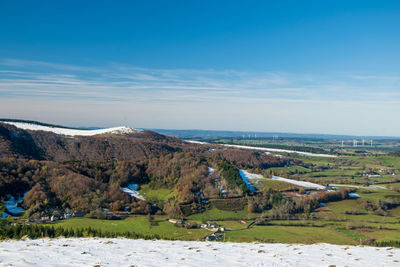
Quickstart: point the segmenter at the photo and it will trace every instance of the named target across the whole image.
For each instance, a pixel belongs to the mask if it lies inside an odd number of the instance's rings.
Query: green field
[[[159,225],[152,226],[146,216],[133,216],[122,220],[104,220],[83,218],[79,218],[62,221],[56,224],[56,226],[61,226],[65,228],[70,228],[74,229],[91,227],[95,229],[100,229],[103,231],[117,233],[131,232],[138,233],[145,235],[150,235],[154,234],[158,235],[163,239],[195,240],[203,240],[206,235],[207,235],[208,231],[201,229],[188,229],[176,227],[172,223],[168,222],[164,216],[156,216],[153,221]]]
[[[259,189],[263,191],[267,191],[269,189],[277,190],[282,191],[292,190],[301,187],[291,184],[290,184],[280,181],[269,179],[264,179],[266,180],[261,180],[256,182],[255,186]]]
[[[245,206],[242,210],[236,211],[230,211],[220,210],[214,207],[205,211],[204,212],[195,214],[188,216],[188,219],[200,221],[214,221],[235,220],[242,220],[240,219],[246,220],[254,218],[258,215],[256,214],[249,214],[247,211],[247,206]]]
[[[163,188],[155,189],[151,189],[148,184],[143,184],[145,185],[141,185],[139,192],[145,198],[151,200],[160,201],[164,201],[164,202],[174,198],[175,194],[174,190],[170,188]]]
[[[256,226],[250,229],[241,231],[231,231],[226,233],[226,240],[238,242],[246,242],[259,241],[263,242],[296,243],[310,244],[315,243],[321,243],[323,242],[335,244],[358,244],[353,238],[341,234],[335,229],[328,227],[318,228],[320,227],[307,227],[285,226]]]

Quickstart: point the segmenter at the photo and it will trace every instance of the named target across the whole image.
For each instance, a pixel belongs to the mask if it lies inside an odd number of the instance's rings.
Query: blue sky
[[[113,126],[122,124],[136,127],[157,128],[238,130],[400,136],[400,124],[395,122],[400,109],[400,2],[396,1],[363,1],[63,1],[0,1],[0,117],[24,118],[75,126]]]

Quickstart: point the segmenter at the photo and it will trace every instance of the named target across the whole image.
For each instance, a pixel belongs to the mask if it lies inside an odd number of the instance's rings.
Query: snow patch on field
[[[281,153],[294,153],[305,156],[324,157],[337,157],[336,155],[322,154],[313,153],[307,152],[295,151],[291,150],[279,149],[272,148],[258,147],[239,145],[223,144],[218,144],[227,147],[231,147],[235,148],[246,149],[258,150],[263,151]],[[197,144],[210,144],[210,143],[198,141],[189,140],[185,140],[185,142]]]
[[[250,180],[255,180],[266,179],[263,175],[259,174],[250,173],[250,172],[243,170],[239,170]]]
[[[8,194],[6,197],[9,199],[5,201],[4,200],[4,204],[7,212],[14,215],[18,215],[23,213],[24,211],[24,209],[18,206],[19,204],[23,202],[23,197],[20,197],[16,199],[15,198],[14,196]],[[5,217],[7,214],[6,212],[6,214]]]
[[[321,185],[309,182],[301,181],[294,180],[277,176],[272,176],[272,179],[296,185],[301,186],[307,188],[320,190],[324,190],[326,187]]]
[[[349,193],[348,196],[350,199],[355,199],[360,198],[360,195],[359,195],[355,193]]]
[[[379,190],[377,189],[390,190],[384,186],[376,185],[362,186],[347,184],[330,184],[330,186],[337,187],[342,187],[357,188],[366,189]]]
[[[188,143],[201,144],[208,144],[210,143],[198,141],[192,140],[183,140]]]
[[[90,136],[102,134],[127,134],[137,132],[138,130],[123,126],[121,127],[116,127],[103,129],[93,130],[86,130],[72,129],[53,127],[34,124],[31,123],[13,122],[2,121],[2,123],[13,125],[18,128],[26,130],[39,131],[51,132],[62,135],[71,136]]]
[[[334,155],[324,154],[320,154],[307,152],[303,152],[290,150],[280,149],[271,148],[257,147],[248,146],[238,145],[234,145],[224,144],[224,146],[231,147],[246,149],[252,149],[264,151],[282,153],[294,153],[305,156],[324,157],[337,157]]]
[[[245,183],[247,187],[247,188],[253,192],[257,191],[256,190],[256,188],[251,184],[249,175],[254,175],[243,170],[239,170],[239,173],[242,179]]]
[[[7,218],[12,216],[6,212],[3,212],[1,215],[1,219],[6,219]]]
[[[145,198],[137,191],[139,186],[136,184],[130,184],[126,187],[121,188],[122,191],[130,195],[131,196],[141,200],[145,201]]]
[[[327,266],[331,265],[340,266],[398,266],[400,258],[400,249],[367,247],[321,244],[308,245],[292,244],[233,243],[178,241],[161,241],[93,238],[89,239],[63,238],[53,239],[18,241],[10,241],[0,242],[0,266],[92,266],[97,265],[106,266],[231,266]]]

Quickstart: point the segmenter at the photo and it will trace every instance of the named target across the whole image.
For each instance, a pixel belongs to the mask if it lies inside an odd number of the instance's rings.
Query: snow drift
[[[319,190],[323,190],[327,187],[314,183],[302,181],[299,181],[291,179],[281,177],[277,176],[272,176],[272,179],[275,180],[300,186],[307,188]]]
[[[256,150],[268,152],[267,154],[270,154],[270,152],[283,153],[293,153],[304,156],[323,157],[338,157],[335,155],[325,154],[321,154],[308,152],[304,152],[291,150],[282,149],[270,148],[262,147],[248,146],[242,145],[222,144],[217,144],[226,147],[230,147],[242,149]],[[185,142],[197,144],[210,144],[210,143],[198,141],[190,140],[184,140]]]
[[[53,239],[18,241],[10,241],[0,242],[0,266],[133,266],[243,266],[373,266],[398,266],[400,258],[400,249],[320,244],[309,245],[291,244],[234,243],[179,241],[161,241],[118,239],[78,239],[74,238],[70,239],[60,238],[62,239]]]
[[[1,121],[3,123],[9,124],[21,129],[25,130],[50,132],[61,135],[72,136],[92,136],[102,134],[127,134],[137,132],[138,130],[130,128],[125,126],[93,130],[86,130],[74,129],[55,127],[46,126],[30,123],[17,122]]]

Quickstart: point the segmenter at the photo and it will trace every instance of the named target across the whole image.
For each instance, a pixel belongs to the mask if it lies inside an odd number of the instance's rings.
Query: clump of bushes
[[[236,211],[241,210],[243,209],[245,204],[246,204],[246,199],[244,198],[231,198],[227,199],[219,199],[211,200],[212,205],[216,208],[220,210],[232,211]]]
[[[382,200],[378,200],[375,202],[373,202],[366,200],[361,201],[361,205],[364,209],[368,211],[372,211],[375,215],[386,216],[390,215],[391,214],[387,211],[400,205],[400,199],[394,198],[387,198],[389,199]]]
[[[361,215],[362,213],[362,212],[355,210],[346,210],[344,213],[348,215]]]
[[[283,198],[281,192],[272,190],[273,189],[270,189],[266,192],[264,192],[256,194],[252,196],[248,196],[247,198],[248,202],[248,212],[253,213],[260,212],[271,209],[273,206],[278,205],[282,202]]]

